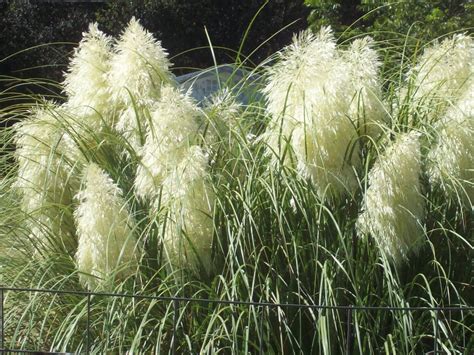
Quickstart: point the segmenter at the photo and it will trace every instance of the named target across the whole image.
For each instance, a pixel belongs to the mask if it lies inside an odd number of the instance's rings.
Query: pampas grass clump
[[[474,167],[471,38],[461,34],[427,50],[422,60],[405,58],[400,73],[394,75],[391,58],[386,57],[383,67],[375,50],[379,44],[366,37],[339,46],[328,27],[315,34],[304,32],[294,38],[293,43],[245,75],[248,57],[238,53],[236,68],[224,86],[242,74],[241,82],[199,103],[180,89],[172,76],[166,50],[133,19],[117,41],[108,37],[92,25],[74,53],[63,86],[65,104],[57,105],[40,98],[34,106],[15,103],[0,116],[24,121],[0,130],[0,265],[4,303],[4,345],[10,349],[102,353],[236,353],[428,353],[435,347],[454,353],[469,353],[469,312],[444,312],[440,306],[469,306],[471,298],[466,267],[471,261]],[[37,291],[13,292],[11,287],[48,289],[47,294]],[[263,96],[246,94],[263,85]],[[416,314],[406,311],[409,306],[417,307]]]

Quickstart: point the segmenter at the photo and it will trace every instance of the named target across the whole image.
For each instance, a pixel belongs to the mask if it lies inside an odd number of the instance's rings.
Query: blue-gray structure
[[[179,76],[176,78],[181,87],[186,91],[190,91],[190,95],[201,104],[208,98],[222,89],[226,88],[235,93],[238,100],[244,104],[248,104],[252,98],[257,98],[261,97],[258,90],[261,77],[244,69],[228,64],[213,67]]]

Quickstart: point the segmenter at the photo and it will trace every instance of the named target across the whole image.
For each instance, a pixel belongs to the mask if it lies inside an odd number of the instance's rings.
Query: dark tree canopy
[[[317,31],[322,25],[331,25],[337,33],[344,33],[343,38],[362,33],[372,33],[381,39],[389,36],[409,33],[411,37],[421,40],[430,40],[452,32],[474,27],[474,3],[469,0],[406,0],[402,1],[362,0],[305,0],[306,4],[312,9],[308,20],[310,27]]]
[[[186,1],[168,0],[142,0],[132,1],[122,0],[106,2],[82,3],[60,2],[45,2],[10,0],[0,4],[0,58],[4,58],[21,50],[47,43],[64,42],[69,43],[44,46],[30,50],[9,60],[1,62],[0,73],[21,77],[45,77],[60,81],[74,43],[78,42],[90,22],[96,21],[101,29],[112,35],[118,36],[132,16],[140,19],[141,23],[158,38],[169,52],[178,74],[189,68],[201,68],[211,66],[213,62],[209,49],[196,50],[180,55],[184,51],[208,45],[204,27],[206,27],[212,42],[213,46],[229,48],[230,50],[215,49],[219,63],[232,62],[235,58],[233,51],[238,49],[245,32],[253,17],[265,2],[264,0],[225,0],[190,0]],[[287,25],[295,21],[297,22],[273,38],[253,55],[252,59],[257,62],[288,43],[293,33],[307,27],[306,19],[310,11],[301,0],[270,0],[255,21],[249,33],[242,53],[247,54]]]
[[[474,3],[469,0],[405,0],[401,1],[363,0],[305,0],[306,5],[311,9],[308,21],[310,27],[313,31],[317,31],[323,26],[331,26],[341,43],[357,36],[369,34],[377,41],[379,53],[383,56],[383,72],[393,72],[396,76],[403,64],[402,56],[409,57],[418,53],[422,47],[433,40],[455,32],[472,32],[474,24]]]

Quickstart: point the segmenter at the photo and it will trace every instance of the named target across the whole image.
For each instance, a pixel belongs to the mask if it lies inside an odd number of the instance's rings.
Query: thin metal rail
[[[173,319],[172,332],[170,341],[171,353],[176,355],[177,351],[177,337],[180,315],[180,304],[193,303],[215,304],[226,305],[240,305],[252,307],[259,307],[262,311],[262,317],[259,323],[260,342],[259,347],[260,353],[264,352],[263,334],[265,310],[273,308],[291,308],[325,310],[338,310],[346,312],[346,354],[352,354],[354,345],[354,326],[353,322],[356,312],[363,311],[385,311],[389,312],[400,311],[408,312],[419,311],[434,312],[434,319],[433,354],[439,354],[439,313],[445,311],[450,313],[454,311],[466,312],[470,312],[474,311],[474,306],[421,307],[365,306],[350,305],[332,306],[312,304],[278,303],[251,301],[225,300],[181,297],[160,296],[137,294],[79,291],[29,288],[9,287],[0,286],[0,353],[25,353],[48,354],[66,354],[56,352],[31,350],[11,349],[5,347],[5,336],[4,301],[5,291],[12,292],[22,292],[45,293],[58,295],[76,295],[85,297],[87,304],[85,343],[85,353],[90,355],[91,349],[91,303],[93,297],[114,297],[123,298],[144,299],[168,302],[172,304],[173,312]]]
[[[56,290],[29,288],[3,287],[0,286],[0,290],[8,291],[27,292],[34,292],[60,294],[68,294],[88,296],[117,297],[125,298],[148,299],[152,300],[174,302],[172,301],[199,303],[234,305],[261,306],[270,307],[287,307],[306,308],[332,310],[346,310],[351,309],[355,311],[362,310],[409,311],[474,311],[474,306],[457,306],[435,307],[427,307],[423,306],[407,307],[379,306],[362,306],[350,305],[332,306],[312,304],[277,303],[253,301],[223,300],[215,299],[191,298],[184,297],[158,296],[138,294],[111,293],[101,292],[78,291]]]

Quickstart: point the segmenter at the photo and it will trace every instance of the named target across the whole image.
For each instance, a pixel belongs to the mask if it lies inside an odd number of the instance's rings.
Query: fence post
[[[175,355],[176,353],[176,336],[178,319],[179,303],[180,302],[176,299],[174,299],[173,302],[174,315],[173,316],[173,325],[172,342],[171,347],[172,345],[172,354]]]
[[[1,340],[0,338],[1,344],[1,350],[4,350],[4,323],[5,325],[4,318],[4,291],[3,286],[0,286],[0,304],[1,310],[0,308],[1,326]]]
[[[353,342],[353,329],[352,325],[353,307],[351,304],[347,309],[347,342],[346,340],[347,345],[346,354],[348,355],[352,354]]]
[[[91,300],[91,296],[89,292],[87,295],[87,320],[86,326],[87,324],[86,343],[86,354],[90,354],[90,316]]]
[[[434,346],[434,355],[437,355],[438,353],[438,345],[439,327],[439,311],[437,308],[435,311],[435,327]]]
[[[259,323],[260,330],[259,328],[260,334],[259,350],[259,354],[263,354],[263,326],[265,310],[265,306],[263,305],[261,306],[262,314],[260,318],[260,325]]]

